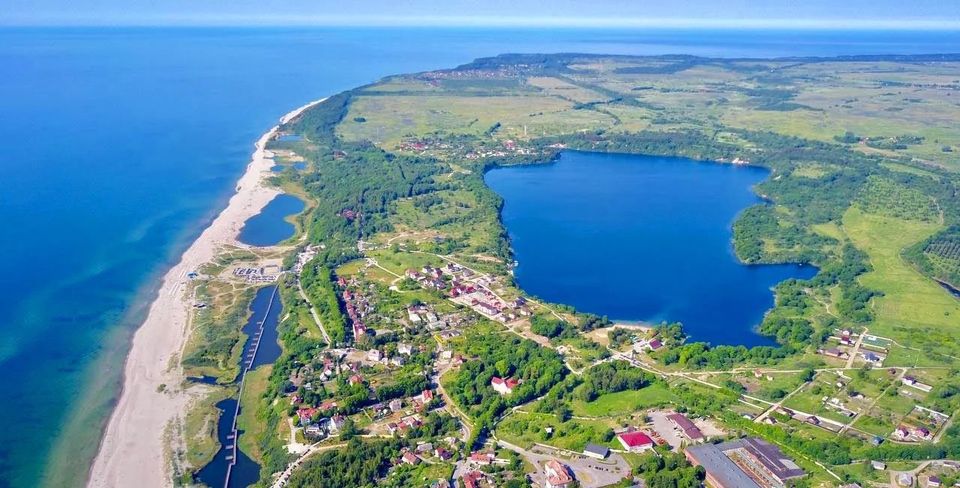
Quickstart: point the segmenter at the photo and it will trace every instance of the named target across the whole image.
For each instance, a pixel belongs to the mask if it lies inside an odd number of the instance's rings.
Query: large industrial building
[[[784,488],[787,481],[804,476],[805,472],[790,459],[776,446],[758,438],[745,438],[718,444],[707,444],[686,448],[685,454],[690,463],[705,468],[707,485],[714,488]]]

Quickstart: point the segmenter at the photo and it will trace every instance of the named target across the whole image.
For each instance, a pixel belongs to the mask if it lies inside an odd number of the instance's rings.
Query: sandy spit
[[[256,214],[280,192],[265,185],[274,163],[266,145],[278,132],[279,124],[266,132],[256,143],[254,153],[227,206],[182,255],[179,262],[162,277],[162,284],[144,322],[135,333],[125,365],[122,392],[106,428],[88,478],[88,487],[132,487],[143,488],[172,486],[172,471],[165,453],[164,434],[167,426],[183,415],[192,395],[180,388],[184,377],[177,360],[188,336],[188,316],[191,306],[187,274],[213,259],[224,244],[244,246],[237,242],[237,236],[245,221]],[[280,119],[281,124],[294,118],[306,109],[322,101],[318,100],[293,110]],[[166,385],[165,391],[159,391],[159,385]]]

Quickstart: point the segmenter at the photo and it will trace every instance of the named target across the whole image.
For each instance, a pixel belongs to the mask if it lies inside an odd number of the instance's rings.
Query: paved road
[[[286,469],[281,473],[271,486],[271,488],[282,488],[288,482],[293,471],[298,467],[310,456],[314,453],[346,446],[346,443],[340,443],[338,444],[326,445],[322,446],[315,444],[311,445],[298,459],[288,465]]]
[[[570,467],[580,485],[584,488],[595,488],[612,485],[630,475],[631,471],[629,465],[622,456],[614,452],[605,460],[599,460],[579,454],[538,445],[529,450],[498,439],[497,444],[501,447],[518,453],[536,468],[536,472],[530,476],[537,486],[542,485],[547,477],[542,466],[549,460],[557,460]]]
[[[319,317],[315,309],[306,294],[298,278],[297,283],[300,296],[303,298],[308,305],[309,310],[316,324],[320,330],[322,335],[328,346],[332,347],[332,342]]]

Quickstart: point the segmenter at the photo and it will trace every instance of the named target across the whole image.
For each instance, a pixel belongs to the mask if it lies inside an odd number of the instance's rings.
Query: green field
[[[941,287],[912,268],[900,255],[903,249],[931,235],[940,228],[940,224],[865,213],[857,208],[852,208],[843,216],[843,226],[854,245],[867,252],[874,270],[860,277],[862,285],[884,292],[884,296],[874,299],[872,305],[877,318],[870,328],[871,333],[892,338],[903,344],[908,344],[926,351],[957,355],[959,349],[955,339],[960,331],[960,302]]]
[[[535,442],[573,451],[581,451],[587,443],[610,444],[612,437],[612,428],[616,425],[610,421],[596,420],[574,419],[562,422],[554,416],[549,414],[523,413],[519,412],[506,418],[496,426],[496,436],[508,442],[525,447],[531,447]],[[553,429],[551,433],[546,429]]]
[[[266,424],[258,416],[258,412],[262,407],[262,397],[269,385],[269,377],[272,370],[272,365],[264,365],[246,374],[244,380],[244,390],[240,398],[242,408],[237,420],[238,427],[243,433],[238,440],[238,445],[241,450],[256,461],[260,461],[262,457],[258,441],[265,431]]]
[[[573,415],[588,417],[605,417],[629,414],[647,408],[668,404],[676,399],[666,386],[659,384],[653,384],[640,390],[629,390],[601,395],[593,401],[587,403],[576,399],[572,404]]]

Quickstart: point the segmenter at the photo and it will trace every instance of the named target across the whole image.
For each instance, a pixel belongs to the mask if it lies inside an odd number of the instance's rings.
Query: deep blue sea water
[[[728,57],[757,56],[960,52],[960,36],[955,32],[785,32],[535,29],[531,30],[437,29],[115,28],[1,28],[0,33],[0,131],[9,143],[0,154],[0,250],[5,272],[0,284],[0,333],[0,419],[0,486],[80,485],[117,392],[123,357],[130,337],[156,289],[156,281],[227,201],[253,150],[253,142],[283,114],[304,103],[390,74],[451,66],[502,52],[597,52],[643,54],[684,53]]]
[[[814,267],[791,265],[740,265],[732,250],[732,222],[740,211],[761,201],[750,189],[769,175],[767,169],[662,157],[574,152],[564,152],[556,164],[499,168],[486,173],[486,183],[505,199],[502,215],[517,260],[516,279],[521,288],[548,301],[573,305],[579,310],[631,321],[682,322],[687,333],[695,340],[734,345],[773,344],[753,330],[773,303],[772,285],[789,278],[810,278],[817,272]]]

